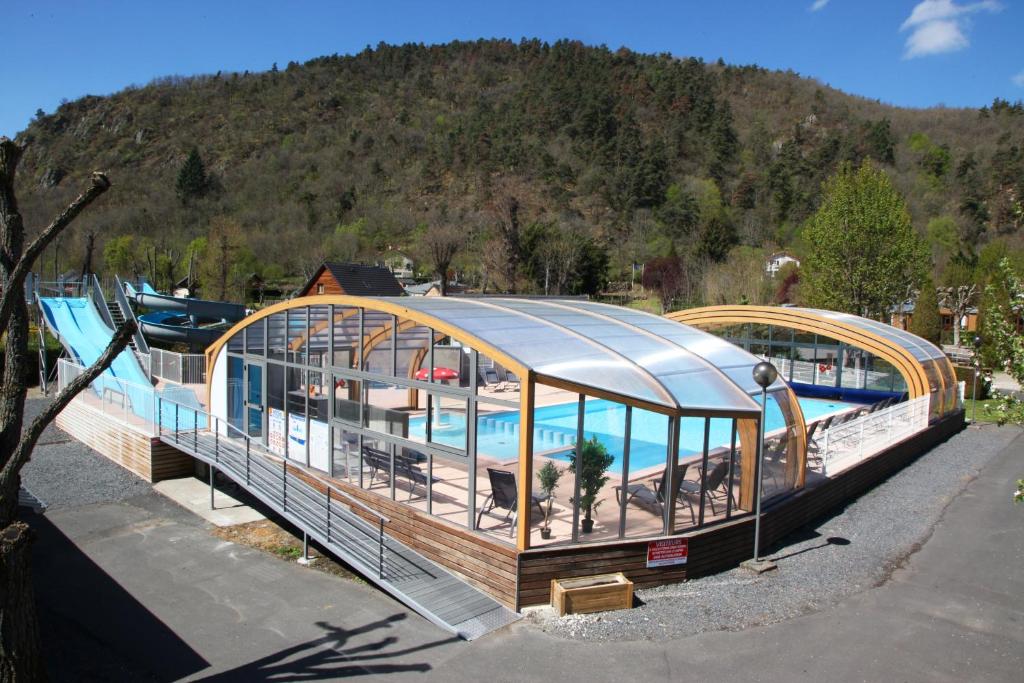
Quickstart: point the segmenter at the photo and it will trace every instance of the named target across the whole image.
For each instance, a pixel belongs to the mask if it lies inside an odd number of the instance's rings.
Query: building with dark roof
[[[297,296],[319,295],[384,296],[402,296],[405,291],[394,275],[385,267],[346,263],[325,262],[317,270],[312,277],[300,291]]]

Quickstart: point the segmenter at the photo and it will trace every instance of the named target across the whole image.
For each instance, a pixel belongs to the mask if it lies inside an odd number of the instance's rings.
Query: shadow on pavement
[[[236,681],[259,681],[288,680],[297,681],[334,679],[366,675],[376,675],[403,672],[427,672],[433,668],[427,663],[395,663],[394,659],[461,640],[454,636],[413,647],[401,649],[390,647],[398,644],[398,638],[387,636],[365,644],[356,644],[346,647],[351,639],[382,629],[390,628],[392,623],[404,620],[407,615],[399,613],[354,629],[343,629],[321,621],[316,624],[325,631],[322,637],[292,646],[231,670],[200,679],[209,683],[226,683]]]
[[[106,681],[174,681],[208,667],[208,662],[122,587],[44,516],[25,513],[24,518],[38,534],[33,550],[33,573],[43,644],[51,681],[101,680]]]

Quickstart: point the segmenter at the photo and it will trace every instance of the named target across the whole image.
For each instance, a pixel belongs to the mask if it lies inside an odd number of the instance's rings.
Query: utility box
[[[631,608],[633,603],[633,582],[620,573],[598,575],[586,577],[563,579],[553,579],[551,589],[551,605],[558,615],[590,613]]]

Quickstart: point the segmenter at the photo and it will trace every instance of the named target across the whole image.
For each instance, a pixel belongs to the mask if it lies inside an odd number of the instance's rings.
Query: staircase
[[[125,321],[125,317],[121,308],[116,300],[106,300],[106,306],[114,325],[115,330],[121,326]],[[133,350],[138,351],[133,334],[128,343]]]
[[[519,615],[387,534],[389,519],[300,466],[281,459],[216,417],[162,398],[157,413],[159,439],[164,442],[214,467],[371,581],[432,622],[466,639],[471,640],[519,619]],[[210,429],[176,429],[178,423],[211,425]]]

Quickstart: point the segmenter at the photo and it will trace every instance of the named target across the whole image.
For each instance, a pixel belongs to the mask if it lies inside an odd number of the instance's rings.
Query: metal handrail
[[[89,295],[98,310],[101,317],[111,330],[116,331],[116,327],[110,314],[98,277],[94,273],[90,279]]]
[[[149,354],[149,347],[139,325],[134,312],[125,294],[123,284],[119,277],[115,275],[113,288],[115,301],[126,320],[130,320],[136,323],[136,328],[133,336],[138,352]]]
[[[252,464],[265,460],[267,472],[277,466],[273,464],[277,456],[264,452],[256,452],[261,458],[253,458],[250,436],[222,419],[209,413],[161,396],[158,400],[156,415],[158,434],[163,434],[163,406],[164,402],[174,406],[174,438],[176,443],[181,443],[181,434],[179,413],[183,409],[193,414],[191,434],[192,447],[196,453],[200,453],[198,434],[198,418],[200,414],[207,418],[207,430],[214,434],[214,446],[213,461],[219,467],[225,460],[221,455],[220,426],[226,427],[228,439],[240,439],[244,444],[244,452],[234,454],[244,458],[246,484],[251,486]],[[281,507],[286,514],[289,510],[288,499],[289,464],[295,470],[304,473],[324,485],[326,494],[326,533],[329,543],[331,535],[331,502],[341,497],[343,504],[360,509],[376,519],[378,577],[384,579],[385,550],[386,546],[384,525],[391,522],[390,518],[369,507],[354,497],[320,478],[303,465],[289,462],[285,457],[281,461]],[[305,504],[292,502],[292,513],[298,517],[309,513],[299,513],[296,507],[303,508]],[[314,495],[300,490],[293,493],[293,498],[300,494],[311,502]],[[352,524],[353,528],[369,536],[368,531]],[[231,444],[241,451],[241,445],[236,442]],[[225,448],[224,453],[230,453],[232,449]],[[292,472],[291,477],[296,478],[296,474]],[[189,441],[186,435],[185,444]],[[303,481],[307,486],[314,487]]]

